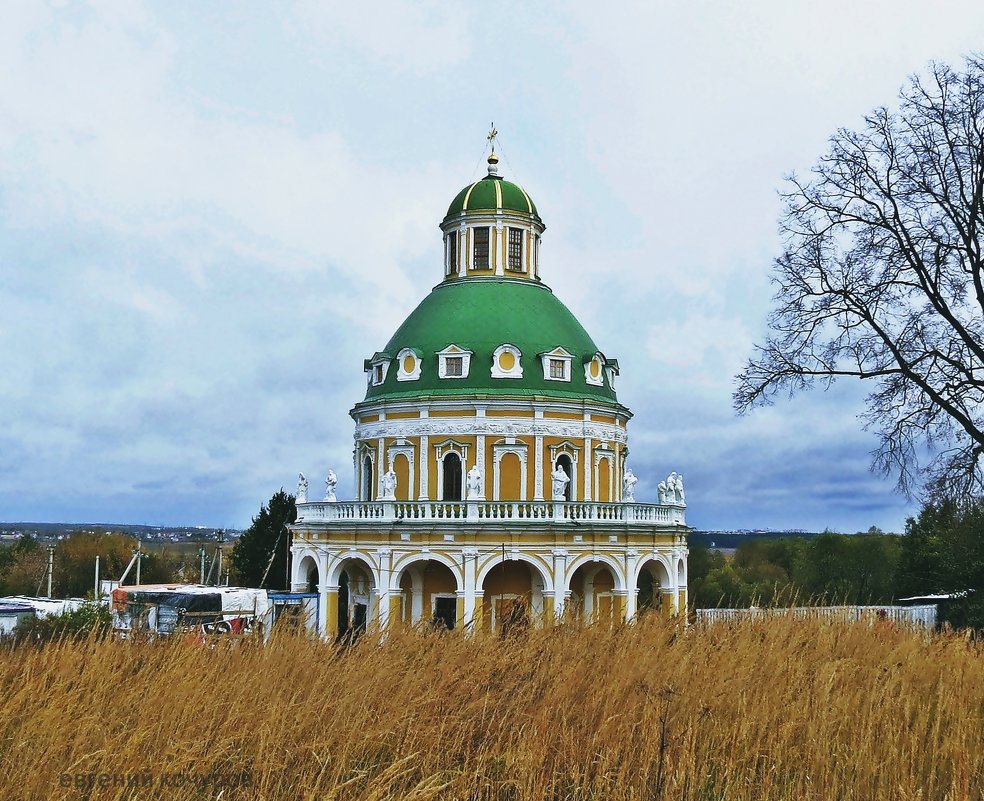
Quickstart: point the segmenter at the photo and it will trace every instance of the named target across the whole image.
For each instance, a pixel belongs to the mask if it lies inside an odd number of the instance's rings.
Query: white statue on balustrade
[[[477,465],[473,465],[467,475],[467,498],[470,500],[483,500],[484,496],[482,474]]]
[[[627,468],[623,477],[623,486],[622,501],[626,503],[635,503],[634,492],[635,486],[638,482],[638,478],[634,474],[631,468]]]
[[[397,478],[395,473],[392,468],[381,476],[381,484],[382,492],[380,500],[396,500],[395,492],[396,490]]]
[[[326,492],[324,500],[327,502],[336,502],[337,500],[335,492],[337,481],[337,477],[333,470],[329,469],[325,482],[326,486]]]
[[[570,482],[570,478],[562,466],[558,464],[551,475],[552,483],[552,500],[557,501],[562,501],[566,500],[566,486]]]
[[[660,482],[658,486],[659,499],[661,504],[678,504],[685,505],[685,495],[682,475],[678,475],[674,470],[667,478],[664,482]]]
[[[303,473],[299,473],[296,497],[296,503],[306,503],[307,501],[308,481]]]

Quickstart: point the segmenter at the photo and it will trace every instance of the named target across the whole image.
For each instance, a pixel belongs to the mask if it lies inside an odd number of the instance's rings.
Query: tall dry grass
[[[984,657],[979,647],[958,636],[930,637],[893,628],[776,619],[682,631],[665,621],[649,620],[615,630],[561,626],[506,640],[403,632],[343,649],[295,637],[279,637],[265,647],[207,648],[176,642],[147,644],[95,641],[4,651],[0,656],[0,798],[478,799],[921,799],[978,799],[984,792]]]

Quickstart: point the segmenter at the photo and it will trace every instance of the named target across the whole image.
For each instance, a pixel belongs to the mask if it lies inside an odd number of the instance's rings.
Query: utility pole
[[[136,585],[139,586],[141,582],[141,564],[143,556],[141,549],[141,543],[139,540],[135,552],[137,558],[136,563]]]
[[[205,574],[206,554],[206,550],[204,545],[202,545],[199,550],[200,566],[200,584],[205,585]]]
[[[48,548],[49,556],[48,560],[47,583],[47,597],[52,598],[52,580],[54,547],[53,545],[49,545]]]
[[[94,592],[94,598],[97,602],[100,597],[99,575],[100,561],[100,556],[96,554],[95,561],[95,569]]]

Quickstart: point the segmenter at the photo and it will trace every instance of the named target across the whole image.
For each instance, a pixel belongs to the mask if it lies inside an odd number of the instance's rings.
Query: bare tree
[[[738,378],[733,401],[739,413],[772,401],[777,394],[828,384],[845,375],[873,382],[863,421],[879,438],[872,465],[877,472],[897,475],[899,488],[911,496],[922,487],[930,494],[981,495],[984,430],[984,286],[981,227],[984,223],[984,58],[967,58],[963,72],[935,63],[924,77],[912,77],[901,92],[898,110],[875,109],[859,131],[839,130],[807,181],[790,176],[780,223],[785,250],[775,263],[773,281],[778,288],[768,321],[770,333]]]

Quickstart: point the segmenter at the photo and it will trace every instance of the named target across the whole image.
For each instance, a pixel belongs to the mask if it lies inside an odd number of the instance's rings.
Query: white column
[[[625,609],[626,621],[631,620],[636,616],[638,609],[638,594],[635,580],[633,578],[639,560],[637,551],[631,549],[626,552],[624,563],[624,581],[627,592]]]
[[[593,501],[592,491],[593,493],[592,482],[593,465],[592,452],[592,441],[590,437],[584,437],[584,455],[582,460],[584,479],[583,501]]]
[[[380,498],[384,495],[382,483],[383,475],[386,471],[384,445],[385,439],[381,437],[377,439],[377,454],[375,471],[376,475],[376,490],[375,497]]]
[[[473,631],[477,631],[480,627],[480,621],[474,621],[476,609],[476,598],[481,589],[477,587],[477,560],[478,551],[474,548],[466,548],[462,550],[463,562],[462,572],[463,576],[464,608],[463,613],[465,621],[470,624]]]
[[[503,233],[502,221],[498,219],[492,230],[495,240],[494,246],[495,260],[495,273],[498,275],[504,275],[505,257],[505,249],[502,245]]]
[[[534,407],[534,440],[535,444],[534,451],[534,501],[544,501],[543,450],[543,435],[536,430],[539,428],[537,421],[543,421],[543,407]]]
[[[554,613],[556,618],[561,618],[564,612],[567,595],[567,562],[568,552],[563,549],[556,549],[552,552],[554,557],[553,564],[553,574],[552,579],[554,590]]]

